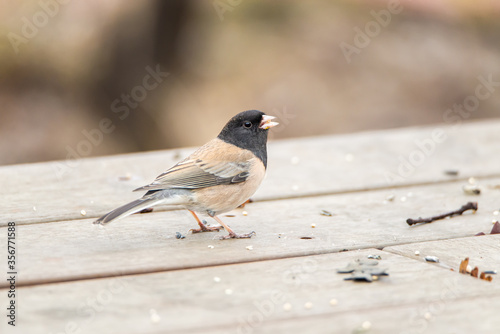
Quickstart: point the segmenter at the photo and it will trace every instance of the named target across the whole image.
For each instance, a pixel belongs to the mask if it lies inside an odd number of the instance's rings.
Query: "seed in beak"
[[[279,124],[280,123],[271,121],[277,117],[272,116],[264,115],[263,114],[262,119],[259,128],[266,130]]]

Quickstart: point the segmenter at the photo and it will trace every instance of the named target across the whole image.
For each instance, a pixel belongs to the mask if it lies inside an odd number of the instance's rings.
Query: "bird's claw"
[[[211,232],[215,232],[213,231],[219,232],[220,229],[224,227],[220,226],[210,226],[207,224],[206,223],[205,219],[202,223],[199,223],[200,228],[198,229],[190,229],[190,230],[194,235],[194,233]]]
[[[249,232],[251,233],[243,234],[237,234],[233,232],[230,232],[228,235],[220,237],[220,240],[232,239],[233,238],[237,239],[246,238],[250,238],[255,235],[256,235],[256,232],[254,231]]]

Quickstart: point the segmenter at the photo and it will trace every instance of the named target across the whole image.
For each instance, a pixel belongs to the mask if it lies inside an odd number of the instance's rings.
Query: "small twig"
[[[468,202],[467,204],[463,205],[460,209],[447,213],[427,218],[422,218],[414,219],[408,218],[406,222],[407,222],[407,224],[411,226],[415,224],[422,223],[430,223],[437,220],[443,219],[447,217],[452,217],[457,215],[461,215],[466,211],[470,210],[477,211],[478,207],[478,206],[477,202]]]

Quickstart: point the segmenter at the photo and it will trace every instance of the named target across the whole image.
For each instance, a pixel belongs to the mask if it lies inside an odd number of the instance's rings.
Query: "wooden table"
[[[458,273],[459,262],[466,257],[481,270],[500,270],[500,235],[473,236],[480,231],[489,234],[500,209],[500,123],[498,119],[485,121],[269,142],[269,174],[250,205],[221,217],[237,232],[257,231],[253,239],[217,240],[221,233],[189,234],[188,230],[197,226],[188,211],[159,208],[149,214],[137,214],[105,227],[93,225],[92,220],[113,208],[137,197],[132,190],[153,180],[155,176],[193,150],[187,149],[132,154],[79,160],[0,167],[1,201],[0,239],[2,266],[7,277],[7,244],[8,222],[16,222],[16,328],[7,324],[9,282],[3,278],[0,283],[1,333],[398,333],[498,333],[500,326],[500,276],[490,282]],[[357,259],[366,259],[370,255],[380,255],[379,265],[390,273],[371,283],[347,281],[336,270]],[[437,214],[456,209],[470,201],[478,202],[479,211],[410,228],[405,219]],[[473,181],[481,188],[481,195],[467,195],[461,188]],[[438,256],[440,263],[425,262],[424,256]],[[176,231],[184,234],[186,239],[175,239]],[[332,212],[331,216],[320,215],[321,210]]]

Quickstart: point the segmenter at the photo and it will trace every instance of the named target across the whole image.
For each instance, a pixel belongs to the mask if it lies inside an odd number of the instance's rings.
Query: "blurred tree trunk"
[[[190,15],[191,1],[181,0],[165,1],[157,0],[153,2],[148,2],[137,11],[121,16],[107,32],[104,43],[102,66],[97,67],[96,79],[94,86],[90,88],[91,100],[94,104],[92,109],[98,118],[110,118],[117,127],[113,135],[119,138],[123,151],[153,150],[168,147],[162,134],[165,130],[156,121],[157,115],[168,111],[160,109],[161,102],[165,97],[161,89],[147,91],[147,97],[137,107],[131,108],[127,117],[120,119],[126,113],[114,113],[111,106],[115,100],[115,106],[127,107],[127,103],[122,100],[122,94],[130,94],[134,87],[143,85],[143,79],[148,74],[147,67],[155,70],[158,65],[162,72],[168,72],[173,73],[182,67],[182,59],[179,55],[177,46],[182,28]]]

